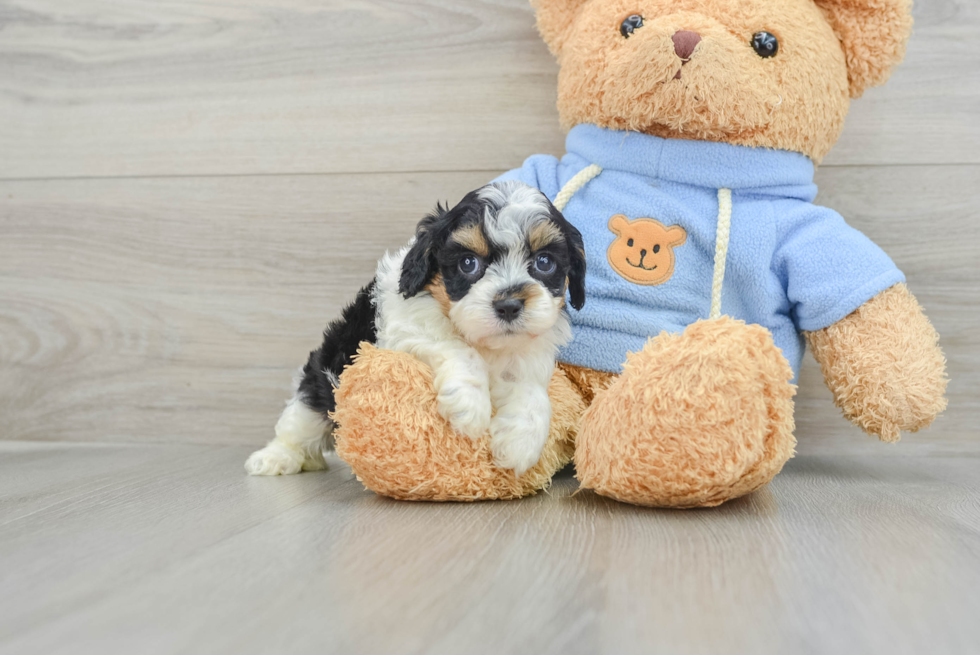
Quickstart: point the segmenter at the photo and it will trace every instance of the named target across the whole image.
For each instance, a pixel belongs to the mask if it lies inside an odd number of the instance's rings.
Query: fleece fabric
[[[497,179],[519,179],[553,198],[573,176],[592,163],[601,166],[604,171],[575,194],[562,213],[583,235],[587,258],[586,303],[581,311],[570,310],[574,339],[558,354],[561,362],[619,374],[629,352],[640,351],[648,338],[661,332],[680,333],[690,324],[709,317],[719,209],[718,189],[732,190],[731,229],[721,301],[722,314],[767,328],[797,377],[805,346],[801,332],[820,330],[845,317],[880,292],[906,280],[889,257],[865,235],[847,225],[838,212],[812,204],[817,192],[812,161],[800,153],[703,141],[671,139],[580,124],[569,131],[564,158],[535,154],[522,165]]]

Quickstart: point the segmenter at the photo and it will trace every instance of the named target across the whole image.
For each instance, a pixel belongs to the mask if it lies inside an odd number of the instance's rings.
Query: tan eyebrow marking
[[[467,248],[473,252],[483,257],[489,256],[489,246],[479,225],[471,225],[455,230],[451,236],[451,240]]]
[[[553,243],[564,243],[564,237],[559,228],[552,223],[547,221],[541,221],[532,227],[529,234],[528,239],[530,247],[533,252],[543,248]]]

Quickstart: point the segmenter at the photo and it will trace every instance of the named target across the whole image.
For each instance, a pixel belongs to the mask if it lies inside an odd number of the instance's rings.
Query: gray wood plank
[[[440,199],[456,199],[489,179],[485,173],[384,176],[228,178],[11,183],[0,191],[0,391],[1,438],[257,443],[265,440],[285,398],[291,394],[291,378],[318,341],[323,327],[370,277],[383,250],[405,244],[418,220]]]
[[[0,152],[0,177],[20,177],[385,171],[478,170],[517,165],[528,155],[560,146],[562,138],[555,119],[555,65],[534,30],[532,11],[524,0],[482,2],[353,0],[315,4],[299,0],[246,0],[234,3],[161,3],[150,0],[134,0],[122,6],[102,0],[69,3],[49,1],[4,3],[0,22],[6,25],[0,51]]]
[[[491,170],[513,168],[531,153],[560,153],[563,142],[555,108],[556,65],[535,32],[527,0],[412,0],[408,1],[362,0],[313,4],[299,0],[244,0],[234,3],[162,3],[151,0],[109,1],[9,0],[0,4],[0,153],[0,178]],[[980,127],[975,108],[980,105],[980,8],[970,0],[932,0],[915,4],[917,26],[907,60],[890,83],[855,104],[846,131],[827,164],[980,163]]]
[[[432,174],[0,182],[0,425],[0,439],[258,444],[267,439],[294,372],[317,342],[322,327],[369,278],[382,250],[403,244],[416,221],[439,199],[455,200],[493,175],[492,173]],[[976,417],[980,408],[980,337],[976,329],[976,308],[980,302],[980,211],[972,199],[980,185],[980,166],[936,167],[825,168],[820,170],[821,202],[837,209],[884,247],[908,275],[910,284],[943,336],[951,374],[950,409],[931,430],[906,438],[914,443],[977,441]],[[797,415],[801,448],[859,445],[867,439],[838,416],[812,360],[803,369]]]
[[[630,507],[577,489],[573,478],[561,476],[550,493],[521,501],[459,505],[391,502],[364,491],[336,459],[328,472],[283,478],[247,478],[240,469],[248,448],[188,446],[106,446],[0,443],[0,653],[191,652],[580,653],[717,652],[788,653],[974,653],[979,640],[980,585],[980,450],[964,445],[955,457],[915,446],[917,457],[805,455],[792,460],[769,488],[711,510],[661,511]]]
[[[980,144],[980,123],[976,119],[980,98],[980,47],[976,39],[980,25],[980,5],[972,0],[913,0],[915,26],[905,59],[885,86],[869,90],[862,98],[853,102],[842,137],[825,161],[825,165],[914,164],[979,163],[976,147]]]

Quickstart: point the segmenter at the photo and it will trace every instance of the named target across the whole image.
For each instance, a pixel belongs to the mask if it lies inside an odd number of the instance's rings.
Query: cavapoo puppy
[[[253,475],[289,474],[325,468],[323,454],[334,426],[328,414],[335,409],[334,389],[361,341],[376,343],[378,347],[410,353],[432,368],[439,409],[457,432],[477,440],[488,432],[495,465],[520,475],[536,464],[549,432],[551,409],[547,388],[554,370],[557,349],[572,337],[565,307],[566,291],[575,310],[584,306],[585,262],[582,237],[541,192],[518,182],[499,182],[477,189],[449,211],[440,206],[418,224],[414,240],[395,254],[387,254],[379,263],[375,278],[326,330],[322,346],[311,353],[296,390],[275,427],[275,437],[266,447],[252,454],[244,467]]]

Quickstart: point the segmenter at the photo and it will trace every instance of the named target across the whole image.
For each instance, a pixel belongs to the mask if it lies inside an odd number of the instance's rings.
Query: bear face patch
[[[656,219],[648,218],[638,218],[631,221],[625,215],[617,214],[610,219],[608,227],[617,237],[607,249],[607,259],[614,270],[626,280],[639,285],[658,285],[668,281],[674,272],[675,260],[674,248],[685,243],[687,236],[686,229],[676,225],[668,228]]]

